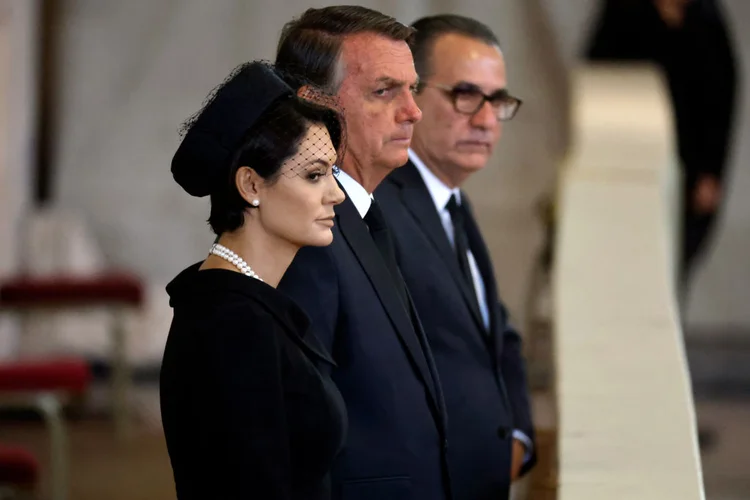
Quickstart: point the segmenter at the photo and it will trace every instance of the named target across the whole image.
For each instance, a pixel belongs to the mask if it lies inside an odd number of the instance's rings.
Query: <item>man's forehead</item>
[[[438,37],[433,44],[433,56],[459,58],[472,54],[480,54],[488,57],[503,58],[502,52],[498,45],[477,38],[459,33],[447,33]]]
[[[448,34],[436,40],[431,58],[432,72],[433,76],[440,79],[449,79],[454,81],[444,83],[451,84],[463,81],[476,84],[485,87],[491,87],[495,90],[506,86],[506,72],[503,54],[497,46],[488,44],[483,41],[454,34]]]
[[[345,38],[342,45],[341,59],[346,69],[346,74],[364,76],[369,79],[374,80],[387,79],[409,81],[416,79],[412,54],[406,42],[391,39],[375,33],[359,33]]]

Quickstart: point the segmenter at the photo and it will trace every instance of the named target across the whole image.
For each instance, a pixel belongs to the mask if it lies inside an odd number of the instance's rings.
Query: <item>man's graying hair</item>
[[[391,17],[374,10],[359,6],[332,6],[321,8],[310,8],[299,17],[286,24],[282,30],[277,50],[276,67],[285,74],[289,84],[298,87],[298,82],[294,81],[294,75],[301,75],[305,81],[335,93],[343,80],[338,62],[342,44],[346,36],[361,33],[375,33],[396,41],[410,42],[414,30]]]
[[[432,74],[431,58],[434,45],[437,39],[444,35],[455,34],[478,40],[490,45],[500,46],[499,41],[491,29],[484,24],[474,19],[458,15],[446,14],[420,18],[410,26],[416,30],[415,34],[411,39],[410,44],[415,64],[415,68],[420,80],[420,91],[423,85]]]

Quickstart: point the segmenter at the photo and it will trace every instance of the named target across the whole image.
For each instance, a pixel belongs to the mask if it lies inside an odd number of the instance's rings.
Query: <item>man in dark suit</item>
[[[395,250],[373,191],[387,174],[405,163],[414,125],[422,116],[412,97],[418,80],[407,41],[414,31],[383,14],[361,7],[341,6],[307,10],[301,17],[284,26],[275,62],[299,88],[306,81],[335,93],[345,114],[347,150],[339,164],[338,180],[348,199],[336,208],[333,244],[326,248],[302,248],[278,288],[293,297],[311,317],[314,332],[328,348],[337,364],[331,374],[345,400],[350,424],[345,449],[333,465],[332,477],[334,498],[365,500],[449,499],[445,410],[436,369],[424,334],[395,261]]]
[[[470,175],[484,168],[501,133],[501,122],[512,118],[521,103],[506,91],[505,62],[496,37],[489,28],[472,19],[450,14],[424,18],[411,25],[417,30],[411,44],[420,83],[416,99],[424,118],[415,128],[408,164],[392,173],[376,191],[396,243],[398,262],[429,340],[441,380],[448,413],[449,468],[455,500],[507,499],[511,480],[530,468],[534,461],[533,429],[520,337],[509,324],[507,314],[500,301],[488,251],[470,208],[467,197],[459,188]]]

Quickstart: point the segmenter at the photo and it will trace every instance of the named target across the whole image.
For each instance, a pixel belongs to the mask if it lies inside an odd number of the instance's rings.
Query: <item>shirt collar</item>
[[[372,194],[368,193],[363,186],[342,170],[338,170],[337,179],[343,188],[347,195],[354,205],[361,217],[364,218],[369,209],[373,199]]]
[[[450,188],[435,175],[416,154],[413,150],[409,149],[408,154],[411,161],[416,167],[423,179],[436,207],[438,212],[442,212],[445,208],[452,195],[455,195],[458,203],[461,204],[461,194],[459,188]]]

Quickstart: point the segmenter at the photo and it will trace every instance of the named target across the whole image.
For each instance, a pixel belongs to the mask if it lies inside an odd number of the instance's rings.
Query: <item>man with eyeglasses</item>
[[[505,62],[497,39],[490,29],[476,20],[456,15],[440,15],[419,19],[412,26],[417,32],[411,46],[420,83],[415,99],[423,114],[422,122],[415,124],[408,164],[392,172],[376,191],[396,245],[400,270],[407,284],[434,355],[445,398],[448,417],[448,461],[454,500],[508,499],[511,481],[527,471],[535,461],[531,412],[520,337],[509,323],[507,312],[500,301],[489,255],[465,194],[459,189],[468,177],[484,168],[501,134],[502,122],[512,119],[522,103],[507,91]]]

